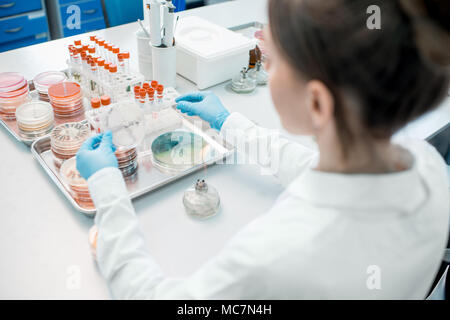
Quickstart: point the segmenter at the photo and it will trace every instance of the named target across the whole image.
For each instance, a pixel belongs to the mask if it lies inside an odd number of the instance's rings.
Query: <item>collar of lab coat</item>
[[[290,194],[300,198],[316,206],[320,206],[340,208],[369,210],[371,209],[379,211],[381,207],[386,212],[394,210],[406,213],[413,212],[427,200],[428,196],[428,189],[425,183],[422,179],[414,162],[413,166],[408,170],[396,173],[382,174],[343,174],[322,172],[312,169],[306,171],[298,177],[289,185],[287,190]]]

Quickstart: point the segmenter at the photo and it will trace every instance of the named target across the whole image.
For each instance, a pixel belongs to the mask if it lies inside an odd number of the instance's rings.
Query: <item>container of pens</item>
[[[174,35],[175,27],[175,7],[171,1],[151,0],[148,7],[150,20],[150,41],[152,61],[153,78],[157,80],[166,87],[176,87],[176,51]]]

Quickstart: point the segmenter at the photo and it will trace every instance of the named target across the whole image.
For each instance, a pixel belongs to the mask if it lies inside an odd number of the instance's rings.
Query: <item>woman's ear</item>
[[[314,130],[319,130],[325,127],[331,121],[333,121],[334,115],[334,100],[333,96],[331,92],[323,82],[316,80],[312,80],[307,83],[306,90],[307,106],[310,116],[312,122],[312,126]]]

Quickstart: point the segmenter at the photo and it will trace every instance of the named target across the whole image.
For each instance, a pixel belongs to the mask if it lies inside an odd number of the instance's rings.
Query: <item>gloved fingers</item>
[[[184,113],[190,112],[194,112],[193,108],[194,109],[195,108],[193,103],[185,101],[182,101],[177,104],[177,109]]]
[[[76,168],[81,175],[83,164],[84,166],[85,157],[82,155],[85,154],[87,152],[89,152],[89,150],[79,150],[76,154]]]
[[[187,94],[176,98],[175,101],[176,103],[184,101],[191,102],[199,102],[203,100],[205,96],[204,92],[196,92],[194,93]]]
[[[98,134],[87,139],[82,145],[79,150],[95,150],[97,146],[100,142],[102,138],[103,134]]]
[[[101,148],[105,150],[113,150],[115,147],[113,143],[113,136],[111,131],[107,131],[107,132],[103,134],[103,136],[101,140],[100,148]]]

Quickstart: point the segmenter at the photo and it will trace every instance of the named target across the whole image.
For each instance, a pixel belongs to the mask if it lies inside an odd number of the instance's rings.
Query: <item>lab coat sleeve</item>
[[[281,136],[279,130],[272,130],[260,127],[239,113],[232,113],[224,123],[221,130],[221,134],[225,140],[236,148],[238,164],[248,160],[252,164],[258,164],[261,168],[261,174],[274,175],[282,185],[287,186],[297,176],[306,169],[311,167],[317,161],[318,151],[312,148],[291,141]]]
[[[117,299],[212,299],[216,298],[229,299],[259,297],[267,290],[261,290],[258,269],[255,257],[263,255],[258,248],[265,250],[255,233],[251,236],[246,233],[229,242],[224,250],[213,259],[189,277],[183,278],[171,278],[165,277],[162,271],[146,249],[144,243],[144,238],[138,224],[138,220],[126,189],[123,179],[119,170],[115,168],[105,168],[94,174],[88,181],[90,193],[97,208],[97,213],[95,220],[98,229],[97,248],[97,260],[101,274],[107,280],[112,296]]]
[[[129,197],[121,172],[116,168],[104,168],[91,176],[88,180],[89,188],[91,196],[97,209],[95,220],[98,229],[97,248],[97,259],[100,271],[109,284],[109,288],[114,298],[120,299],[145,298],[146,294],[145,289],[153,287],[163,279],[163,273],[145,248],[143,235],[140,229],[134,208]]]

